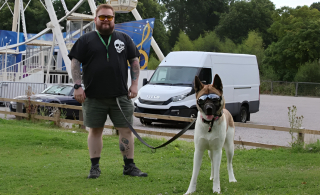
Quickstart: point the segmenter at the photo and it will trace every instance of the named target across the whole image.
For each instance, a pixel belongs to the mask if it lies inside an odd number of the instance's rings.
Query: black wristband
[[[76,84],[74,85],[74,89],[77,89],[81,87],[81,83],[80,85]]]

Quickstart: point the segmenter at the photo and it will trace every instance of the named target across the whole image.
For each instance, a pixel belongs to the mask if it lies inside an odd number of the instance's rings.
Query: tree
[[[220,14],[225,12],[228,10],[228,6],[229,0],[160,0],[166,6],[167,10],[167,17],[165,22],[170,32],[169,42],[171,47],[174,46],[178,38],[180,31],[184,32],[189,36],[191,40],[197,39],[200,35],[204,35],[206,32],[211,31],[217,26],[219,22],[219,18]]]
[[[13,17],[11,11],[10,13],[10,9],[13,11],[14,9],[14,0],[8,0],[8,3],[10,7],[11,8],[9,9],[7,5],[4,5],[4,6],[0,11],[0,29],[3,30],[12,30],[12,19],[8,19]],[[0,0],[0,5],[1,7],[4,4],[5,0]]]
[[[300,66],[305,63],[314,61],[320,58],[320,20],[319,22],[320,12],[316,9],[310,9],[306,6],[296,8],[295,9],[284,7],[279,9],[273,18],[275,22],[271,27],[269,31],[278,37],[279,41],[273,43],[266,49],[264,63],[272,67],[281,80],[288,81],[292,81],[294,78]]]
[[[243,44],[238,45],[236,50],[235,53],[249,54],[256,55],[260,73],[260,75],[263,75],[265,71],[265,65],[264,67],[262,61],[264,57],[264,46],[262,37],[257,32],[253,31],[250,31],[246,39],[241,43]]]
[[[162,0],[162,3],[166,5],[165,6],[167,10],[167,17],[165,21],[165,23],[167,26],[170,33],[169,39],[169,43],[171,48],[174,46],[176,41],[177,41],[180,31],[185,31],[186,29],[186,19],[187,15],[185,10],[186,4],[186,0]]]
[[[216,29],[217,34],[222,38],[227,37],[231,39],[234,42],[238,44],[242,43],[243,40],[247,38],[247,36],[250,31],[254,31],[259,32],[262,36],[265,45],[268,46],[274,39],[268,31],[273,22],[272,15],[275,9],[275,5],[269,0],[252,0],[250,1],[242,0],[231,3],[230,8],[228,13],[222,14],[220,22]]]
[[[228,10],[228,1],[222,0],[189,0],[186,2],[187,14],[186,27],[186,32],[192,41],[193,40],[197,39],[200,35],[204,35],[206,31],[207,32],[214,30],[214,29],[219,23],[220,15]]]
[[[320,2],[316,2],[312,4],[311,4],[310,8],[313,9],[313,8],[318,10],[319,12],[320,10]]]

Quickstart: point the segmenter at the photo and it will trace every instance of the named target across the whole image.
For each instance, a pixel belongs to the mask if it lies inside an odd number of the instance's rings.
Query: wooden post
[[[273,82],[271,80],[271,95],[273,95]]]
[[[54,118],[56,119],[54,123],[55,123],[56,126],[60,126],[60,113],[61,115],[60,110],[59,108],[55,108],[56,110],[54,114]]]
[[[298,82],[296,82],[296,86],[295,97],[297,97],[298,91]]]
[[[299,131],[298,135],[298,139],[299,143],[304,143],[304,133],[300,133]]]
[[[82,110],[79,110],[79,121],[83,121],[83,114]],[[86,128],[84,125],[80,125],[79,128],[83,129],[87,129]]]
[[[16,105],[16,112],[23,113],[23,103],[19,102],[17,102]],[[21,120],[23,118],[20,116],[16,116],[17,121],[18,120]]]

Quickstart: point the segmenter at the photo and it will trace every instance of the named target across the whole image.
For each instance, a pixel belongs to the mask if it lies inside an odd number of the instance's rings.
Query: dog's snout
[[[211,104],[205,104],[204,109],[206,115],[213,115],[214,112],[215,114],[215,106]]]

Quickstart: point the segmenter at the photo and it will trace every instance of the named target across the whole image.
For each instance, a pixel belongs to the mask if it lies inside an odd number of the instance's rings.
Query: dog
[[[212,85],[204,85],[197,76],[195,76],[194,87],[196,95],[198,113],[194,133],[194,144],[195,148],[193,164],[193,172],[189,187],[185,194],[190,194],[196,191],[197,179],[201,165],[204,151],[207,149],[211,162],[211,175],[210,180],[213,180],[213,192],[221,193],[220,182],[220,176],[219,176],[222,153],[222,147],[225,147],[227,158],[227,166],[229,178],[229,182],[237,182],[234,176],[232,164],[232,161],[234,153],[234,141],[235,125],[232,116],[229,111],[225,109],[225,101],[223,95],[223,86],[220,77],[216,74]]]

